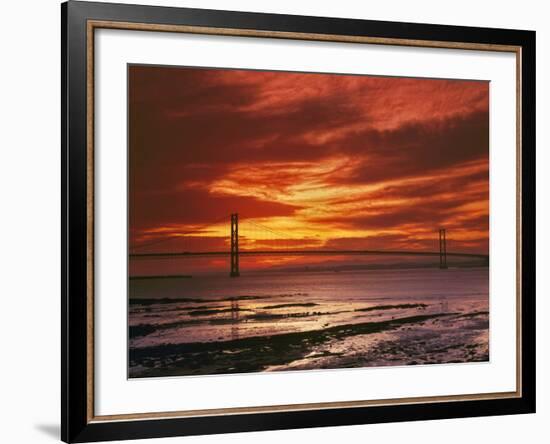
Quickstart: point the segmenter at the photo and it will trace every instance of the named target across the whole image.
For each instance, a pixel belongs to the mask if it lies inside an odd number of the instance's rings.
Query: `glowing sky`
[[[185,240],[176,236],[186,232],[185,243],[200,235],[204,249],[227,249],[229,214],[237,211],[243,220],[243,242],[250,247],[266,245],[274,239],[255,237],[254,231],[244,232],[246,219],[288,235],[287,242],[311,247],[428,250],[437,250],[437,228],[447,228],[450,250],[488,254],[489,176],[489,86],[488,82],[235,70],[130,66],[129,71],[129,143],[130,248],[169,238],[177,243]],[[205,230],[203,225],[228,217]]]

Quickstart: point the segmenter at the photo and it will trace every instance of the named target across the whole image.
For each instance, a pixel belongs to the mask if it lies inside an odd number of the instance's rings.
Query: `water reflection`
[[[239,303],[237,298],[231,298],[231,337],[233,341],[239,338]]]

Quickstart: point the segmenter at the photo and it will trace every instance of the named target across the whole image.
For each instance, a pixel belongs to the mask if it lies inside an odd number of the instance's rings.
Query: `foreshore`
[[[473,312],[469,313],[435,313],[410,316],[378,322],[368,322],[335,326],[318,330],[242,338],[234,340],[161,345],[130,350],[130,378],[148,377],[219,374],[287,370],[377,366],[386,365],[410,365],[434,363],[488,361],[488,342],[478,340],[488,328],[488,312]],[[451,336],[449,332],[456,328],[459,323],[465,334]],[[355,353],[346,352],[343,343],[355,348]]]

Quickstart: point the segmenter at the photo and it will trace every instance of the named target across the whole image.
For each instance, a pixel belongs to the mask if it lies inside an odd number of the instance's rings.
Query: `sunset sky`
[[[129,144],[130,250],[140,248],[143,252],[188,249],[228,250],[229,214],[239,212],[241,220],[241,248],[266,248],[278,241],[310,248],[437,250],[437,229],[447,228],[448,250],[488,254],[489,190],[489,82],[234,70],[133,66],[129,67]],[[269,237],[253,230],[259,224],[273,230]],[[258,258],[257,263],[275,263],[286,259]],[[222,266],[217,259],[211,266]]]

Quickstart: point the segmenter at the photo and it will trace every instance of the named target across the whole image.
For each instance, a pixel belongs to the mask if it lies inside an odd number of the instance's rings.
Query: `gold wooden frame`
[[[521,261],[522,253],[521,231],[522,227],[521,201],[522,167],[521,163],[522,155],[522,79],[521,75],[522,59],[522,46],[456,42],[334,35],[221,28],[178,25],[168,25],[96,20],[87,20],[87,27],[87,216],[87,386],[87,423],[114,421],[230,415],[249,413],[289,412],[293,411],[376,406],[401,405],[420,403],[429,403],[520,398],[522,394],[522,291],[521,287],[522,277]],[[255,37],[300,40],[355,43],[433,48],[456,49],[515,53],[516,59],[516,248],[516,391],[506,392],[401,398],[378,400],[350,401],[245,407],[107,415],[96,416],[94,412],[94,374],[94,216],[94,33],[96,29],[110,29],[248,37]]]

